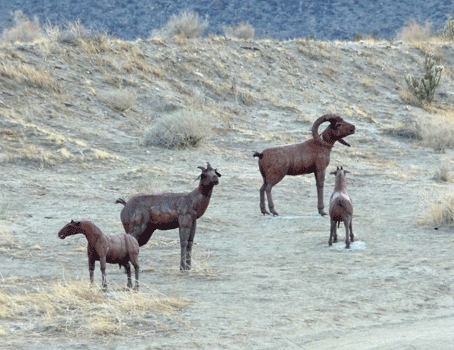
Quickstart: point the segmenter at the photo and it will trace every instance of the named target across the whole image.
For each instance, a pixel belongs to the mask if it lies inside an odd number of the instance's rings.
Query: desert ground
[[[37,42],[5,45],[1,48],[0,89],[0,341],[4,349],[448,349],[454,342],[454,245],[452,225],[434,222],[431,202],[453,189],[449,177],[437,182],[437,174],[453,172],[454,95],[452,91],[454,50],[451,43],[410,43],[391,41],[235,40],[214,36],[202,39],[173,39],[158,37],[130,42],[110,38],[84,39],[72,42],[44,39]],[[124,232],[120,219],[121,206],[113,202],[140,192],[189,192],[197,186],[198,167],[208,162],[222,174],[206,213],[197,222],[192,271],[180,272],[178,230],[157,231],[139,253],[141,290],[137,293],[125,290],[126,276],[116,265],[107,265],[108,293],[101,292],[99,262],[95,271],[95,285],[89,286],[85,238],[81,235],[59,240],[56,233],[70,220],[92,220],[107,234]],[[312,121],[326,113],[336,113],[356,126],[356,133],[346,138],[351,147],[335,143],[328,172],[340,165],[349,170],[347,185],[354,204],[353,229],[357,242],[350,250],[345,249],[343,224],[339,230],[339,243],[328,246],[330,218],[318,215],[314,175],[287,177],[272,189],[278,217],[262,216],[259,207],[259,191],[262,181],[253,153],[269,147],[310,139]],[[175,115],[202,118],[203,139],[196,147],[169,149],[146,139],[162,118]],[[445,67],[433,104],[419,107],[406,90],[405,75],[423,76],[425,51],[434,52],[438,63]],[[325,207],[333,190],[334,176],[326,174]]]

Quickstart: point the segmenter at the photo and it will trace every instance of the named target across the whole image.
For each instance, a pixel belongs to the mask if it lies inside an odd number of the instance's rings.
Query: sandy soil
[[[153,291],[190,301],[188,305],[171,314],[156,313],[132,323],[128,332],[116,334],[76,333],[37,314],[0,317],[2,349],[132,349],[448,349],[454,342],[454,273],[452,227],[419,226],[415,221],[425,205],[424,193],[449,189],[452,183],[437,184],[432,178],[444,158],[452,172],[452,150],[437,152],[414,141],[382,133],[383,126],[430,114],[400,101],[396,83],[402,84],[403,72],[416,73],[424,55],[412,46],[391,46],[387,43],[308,43],[304,52],[297,42],[256,42],[257,51],[241,49],[239,42],[219,43],[205,41],[177,47],[170,43],[138,43],[150,67],[166,63],[166,77],[152,76],[133,87],[139,96],[134,109],[121,113],[110,110],[99,96],[106,90],[105,73],[81,52],[69,47],[63,48],[73,61],[66,63],[58,50],[44,60],[35,59],[39,47],[4,49],[3,56],[16,52],[26,64],[37,61],[58,77],[72,98],[69,103],[2,77],[2,154],[0,187],[2,198],[1,228],[13,236],[15,244],[3,245],[0,255],[0,287],[9,293],[32,293],[58,280],[88,279],[84,237],[73,237],[61,242],[56,233],[68,220],[90,219],[107,233],[123,232],[119,216],[122,207],[113,202],[143,190],[189,191],[196,187],[197,166],[209,162],[223,174],[206,213],[198,222],[194,250],[195,269],[187,273],[180,273],[178,231],[157,231],[140,253],[142,293]],[[314,176],[287,177],[272,190],[279,217],[261,216],[259,208],[260,174],[252,151],[309,137],[311,122],[326,112],[337,112],[357,126],[357,133],[349,137],[351,149],[337,143],[333,150],[329,170],[340,164],[350,171],[347,182],[355,207],[353,231],[364,249],[344,249],[342,224],[339,243],[328,248],[329,218],[317,215]],[[145,128],[172,106],[184,108],[195,98],[229,115],[214,121],[213,134],[198,148],[180,151],[138,145]],[[214,95],[200,77],[222,66],[212,63],[221,58],[225,76],[237,76],[238,89],[250,92],[253,102],[249,105],[227,95]],[[28,147],[29,143],[55,154],[64,146],[75,155],[70,159],[34,158],[28,154],[13,158],[13,147]],[[440,88],[445,100],[438,96],[437,109],[449,108],[453,101],[451,80],[446,79]],[[111,154],[111,158],[76,159],[79,145],[74,140],[86,142],[81,152],[90,156],[95,148]],[[108,266],[107,272],[110,284],[124,285],[126,276],[115,266]],[[446,65],[454,58],[452,47],[440,46]],[[333,187],[334,177],[326,175],[325,206]],[[63,137],[63,146],[50,137],[50,131]],[[381,72],[392,70],[400,73],[393,79]],[[190,73],[181,62],[187,62],[195,71]],[[94,279],[101,280],[98,265]],[[372,79],[372,86],[366,85],[365,77]],[[198,90],[190,95],[185,88]]]

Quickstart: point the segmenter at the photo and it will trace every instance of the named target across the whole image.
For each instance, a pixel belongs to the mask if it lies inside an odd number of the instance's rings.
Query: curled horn
[[[338,116],[336,115],[329,114],[320,117],[315,121],[312,127],[312,134],[315,141],[324,146],[332,147],[332,145],[321,138],[318,132],[318,129],[321,124],[327,121],[333,122],[334,120],[338,118]]]

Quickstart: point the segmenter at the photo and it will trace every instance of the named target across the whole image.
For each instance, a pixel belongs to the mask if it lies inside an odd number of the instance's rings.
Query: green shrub
[[[201,112],[191,111],[178,111],[163,117],[157,121],[155,125],[146,132],[143,137],[142,144],[159,146],[171,149],[181,149],[198,146],[211,132],[210,124],[206,117]]]
[[[190,11],[183,11],[176,15],[172,15],[168,22],[166,26],[169,34],[173,36],[181,36],[187,38],[192,38],[201,37],[204,32],[208,26],[209,22],[205,19],[201,19],[197,13]]]
[[[406,77],[406,82],[412,94],[421,102],[425,101],[430,104],[433,100],[436,87],[438,86],[443,68],[442,66],[435,66],[435,62],[432,53],[426,53],[425,58],[425,76],[418,81],[417,79],[408,74]]]

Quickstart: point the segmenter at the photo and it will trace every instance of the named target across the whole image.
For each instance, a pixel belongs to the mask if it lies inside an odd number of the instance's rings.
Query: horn
[[[212,168],[209,162],[207,162],[207,166],[206,170],[212,170]]]
[[[314,140],[324,146],[332,147],[332,145],[321,138],[318,132],[318,129],[321,124],[327,121],[333,122],[335,120],[340,117],[338,115],[328,114],[318,118],[314,123],[312,127],[312,133]]]

